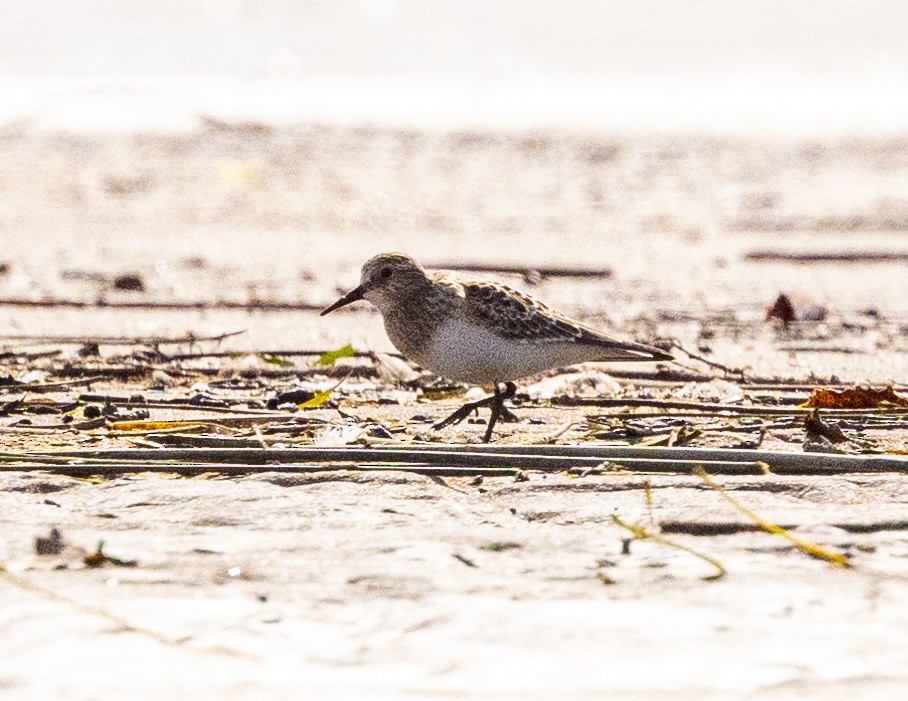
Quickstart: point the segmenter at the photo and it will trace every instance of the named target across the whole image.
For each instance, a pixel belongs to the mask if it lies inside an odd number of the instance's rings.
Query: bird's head
[[[418,294],[428,280],[424,269],[414,260],[406,255],[398,253],[385,253],[374,256],[362,266],[360,285],[342,297],[333,304],[321,312],[322,316],[358,300],[365,299],[384,312],[405,303],[413,294]]]

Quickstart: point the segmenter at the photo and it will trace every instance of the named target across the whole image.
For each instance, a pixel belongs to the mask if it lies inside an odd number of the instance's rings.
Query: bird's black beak
[[[339,299],[320,313],[320,317],[356,301],[363,299],[365,291],[364,285],[360,285]]]

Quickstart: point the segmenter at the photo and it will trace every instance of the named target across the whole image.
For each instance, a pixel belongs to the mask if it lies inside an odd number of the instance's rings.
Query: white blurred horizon
[[[795,136],[904,135],[908,132],[908,4],[887,0],[809,2],[805,0],[626,0],[555,3],[507,0],[445,2],[410,0],[159,0],[155,2],[0,0],[4,28],[0,32],[0,123],[24,122],[36,128],[81,131],[182,131],[197,127],[202,117],[276,125],[307,122],[434,128],[551,128]]]

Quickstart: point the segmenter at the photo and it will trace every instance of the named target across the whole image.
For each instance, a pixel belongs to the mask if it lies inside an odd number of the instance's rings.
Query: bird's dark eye
[[[386,279],[391,278],[392,274],[392,270],[390,268],[386,267],[380,270],[380,274],[382,278]]]

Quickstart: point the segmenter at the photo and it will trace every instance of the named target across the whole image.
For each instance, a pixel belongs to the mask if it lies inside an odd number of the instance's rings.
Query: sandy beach
[[[0,53],[0,693],[3,699],[343,699],[900,700],[908,697],[904,633],[908,619],[908,96],[908,7],[893,0],[669,3],[659,0],[553,3],[399,0],[177,0],[61,3],[7,0]],[[321,318],[318,312],[357,285],[363,261],[388,250],[406,252],[425,265],[495,278],[605,333],[670,350],[673,363],[580,365],[522,379],[512,403],[517,422],[501,422],[485,446],[487,411],[439,431],[432,425],[487,391],[434,376],[395,354],[378,313],[363,302]]]
[[[281,128],[211,121],[190,135],[75,135],[7,126],[0,137],[0,185],[3,189],[0,295],[5,375],[25,383],[64,381],[138,363],[160,368],[34,395],[8,386],[1,401],[49,402],[48,414],[10,406],[2,418],[4,451],[145,445],[107,425],[53,431],[69,401],[82,422],[92,396],[128,397],[229,400],[239,415],[282,391],[330,388],[347,366],[365,368],[336,391],[333,404],[306,412],[301,441],[353,441],[347,416],[402,440],[478,441],[484,426],[468,423],[434,436],[419,417],[439,418],[459,404],[457,395],[434,399],[361,358],[319,372],[312,358],[287,356],[288,368],[263,360],[262,350],[355,348],[392,351],[378,316],[364,305],[324,319],[305,310],[223,308],[225,303],[326,304],[356,283],[360,262],[378,250],[405,250],[427,263],[608,268],[612,275],[588,278],[506,275],[502,278],[596,325],[642,342],[673,338],[698,356],[745,373],[731,374],[684,356],[678,370],[700,378],[661,382],[652,367],[593,367],[523,382],[518,423],[501,426],[501,445],[620,440],[628,421],[644,433],[677,430],[679,417],[610,419],[611,408],[552,404],[553,395],[717,402],[788,406],[807,397],[812,383],[903,385],[908,334],[905,263],[757,261],[752,253],[906,252],[908,142],[896,140],[798,141],[626,136],[554,131],[433,131],[315,126]],[[798,537],[851,559],[847,570],[817,561],[780,537],[764,533],[696,476],[525,471],[522,476],[438,477],[399,471],[256,472],[242,476],[127,473],[86,480],[6,464],[0,480],[4,593],[1,687],[14,699],[184,696],[380,698],[902,698],[907,686],[899,640],[906,612],[905,474],[720,477],[725,489],[767,521],[783,525]],[[165,346],[166,353],[232,351],[232,356],[169,363],[102,340],[98,355],[78,356],[80,344],[52,338],[207,336],[243,330],[229,339]],[[842,425],[858,450],[907,450],[908,432],[883,416],[873,425],[847,418]],[[782,291],[826,308],[825,319],[782,328],[765,310]],[[692,445],[726,447],[757,434],[741,419],[722,419],[745,434],[723,433],[714,416],[691,417]],[[705,582],[715,569],[692,554],[650,540],[631,541],[612,516],[630,523],[661,524],[664,536],[720,562],[728,574]],[[801,452],[803,419],[788,417],[763,437],[763,449]],[[151,409],[151,419],[224,420],[201,409]],[[56,555],[36,555],[34,539],[59,528],[66,546]],[[105,553],[135,565],[85,566],[100,540]],[[143,292],[115,290],[113,280],[126,273],[141,277]],[[195,436],[250,436],[250,430],[221,428]],[[754,382],[791,383],[792,389],[750,390]],[[205,303],[205,309],[154,308],[169,303]]]

